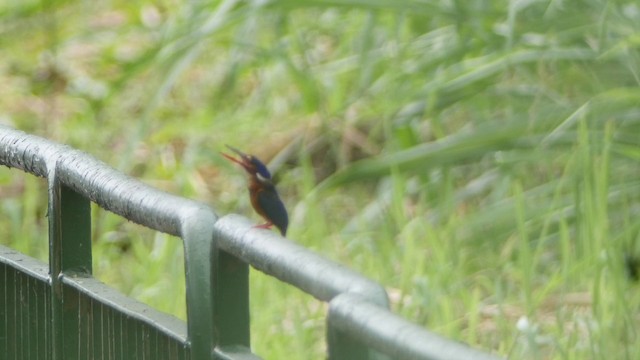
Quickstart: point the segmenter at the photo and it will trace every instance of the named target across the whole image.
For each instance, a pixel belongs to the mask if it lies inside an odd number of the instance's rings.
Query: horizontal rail
[[[45,177],[57,167],[56,171],[62,183],[101,207],[146,227],[176,236],[182,236],[184,222],[191,216],[199,212],[207,213],[215,222],[215,214],[206,204],[177,196],[154,188],[115,170],[106,164],[85,153],[63,145],[4,126],[0,125],[0,164],[20,169],[40,177]]]
[[[343,294],[336,297],[331,301],[328,322],[330,326],[350,335],[359,341],[375,349],[396,359],[447,360],[455,359],[490,360],[497,360],[495,356],[479,351],[468,346],[448,339],[429,331],[398,316],[386,309],[371,303],[356,295],[350,294]]]
[[[260,360],[259,357],[247,351],[246,347],[230,346],[226,346],[224,347],[220,347],[215,349],[216,360]]]
[[[388,298],[385,290],[381,285],[338,263],[329,260],[301,246],[279,236],[275,233],[258,229],[254,229],[246,218],[235,215],[228,215],[219,219],[215,224],[215,228],[219,233],[217,237],[220,248],[236,256],[259,270],[290,284],[298,288],[320,300],[328,302],[334,297],[342,293],[355,293],[380,306],[385,307],[389,306]]]
[[[30,277],[45,282],[50,282],[48,266],[15,250],[0,245],[0,262],[4,263],[16,269]]]

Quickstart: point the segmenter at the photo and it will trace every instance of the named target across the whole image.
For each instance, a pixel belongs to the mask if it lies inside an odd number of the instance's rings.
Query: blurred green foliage
[[[222,213],[237,212],[253,217],[242,174],[217,155],[225,142],[270,161],[292,218],[290,238],[362,272],[387,286],[395,311],[443,335],[517,359],[638,358],[639,287],[625,275],[637,267],[640,250],[638,213],[640,194],[640,8],[635,1],[582,0],[573,2],[521,0],[492,2],[395,0],[113,1],[6,1],[0,4],[0,121],[78,148],[155,187],[210,203]],[[100,279],[159,309],[184,317],[182,244],[176,239],[149,231],[94,208],[95,272]],[[259,273],[252,272],[253,349],[266,358],[323,358],[324,305]],[[41,181],[6,169],[0,171],[0,242],[46,260],[46,189]]]

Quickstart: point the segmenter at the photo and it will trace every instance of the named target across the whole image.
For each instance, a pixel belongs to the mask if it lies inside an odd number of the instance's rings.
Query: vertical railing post
[[[216,255],[214,285],[214,312],[215,326],[218,332],[218,346],[222,348],[226,346],[244,346],[250,349],[250,324],[249,301],[249,265],[234,256],[222,250],[216,250]]]
[[[186,286],[187,323],[188,338],[191,350],[191,360],[199,360],[212,359],[214,347],[217,342],[217,334],[214,327],[214,316],[212,308],[213,298],[213,269],[215,261],[213,239],[213,230],[216,219],[212,211],[203,208],[195,210],[182,216],[182,238],[184,243]]]
[[[90,202],[69,188],[61,184],[56,169],[56,163],[48,163],[48,193],[49,203],[48,208],[49,230],[49,262],[52,285],[52,332],[54,338],[52,342],[53,358],[57,360],[73,360],[78,356],[76,352],[79,337],[77,304],[65,304],[62,276],[67,271],[92,274],[91,225]]]
[[[342,316],[344,313],[353,314],[354,308],[346,306],[344,299],[348,300],[354,298],[360,301],[365,300],[360,295],[343,293],[333,298],[329,304],[329,310],[327,318],[327,335],[329,360],[347,359],[368,360],[391,360],[387,356],[376,351],[355,338],[354,335],[361,334],[367,326],[360,327]],[[386,299],[379,297],[370,297],[371,304],[378,303],[383,305],[382,309],[386,308],[387,304]],[[364,317],[360,317],[364,323],[374,321],[372,313],[367,313]],[[347,305],[352,304],[349,301]]]
[[[369,348],[351,339],[349,335],[337,329],[331,323],[331,317],[328,317],[327,325],[328,357],[329,360],[351,359],[356,360],[371,360]]]

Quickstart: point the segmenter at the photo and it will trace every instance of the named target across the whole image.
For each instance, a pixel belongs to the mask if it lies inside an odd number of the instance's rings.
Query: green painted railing
[[[249,265],[330,304],[327,319],[328,359],[496,359],[496,357],[434,334],[389,312],[387,295],[383,287],[371,280],[273,233],[253,230],[247,219],[234,215],[220,217],[207,205],[160,191],[122,174],[82,152],[0,125],[0,164],[44,178],[48,181],[49,265],[43,264],[8,248],[0,246],[0,355],[6,360],[43,359],[63,360],[108,359],[260,359],[250,351],[249,284]],[[183,241],[185,257],[187,324],[126,297],[92,277],[90,202],[146,227],[180,237]]]

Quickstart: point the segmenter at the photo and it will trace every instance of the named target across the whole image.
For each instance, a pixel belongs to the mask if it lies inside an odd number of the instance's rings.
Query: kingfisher
[[[261,228],[270,228],[274,225],[278,228],[282,235],[285,237],[288,225],[288,215],[285,207],[278,194],[269,171],[265,165],[255,156],[246,154],[233,147],[225,145],[232,151],[239,156],[239,159],[225,153],[221,153],[224,157],[242,166],[249,176],[249,185],[248,187],[252,206],[257,213],[264,218],[267,222],[256,227]]]

